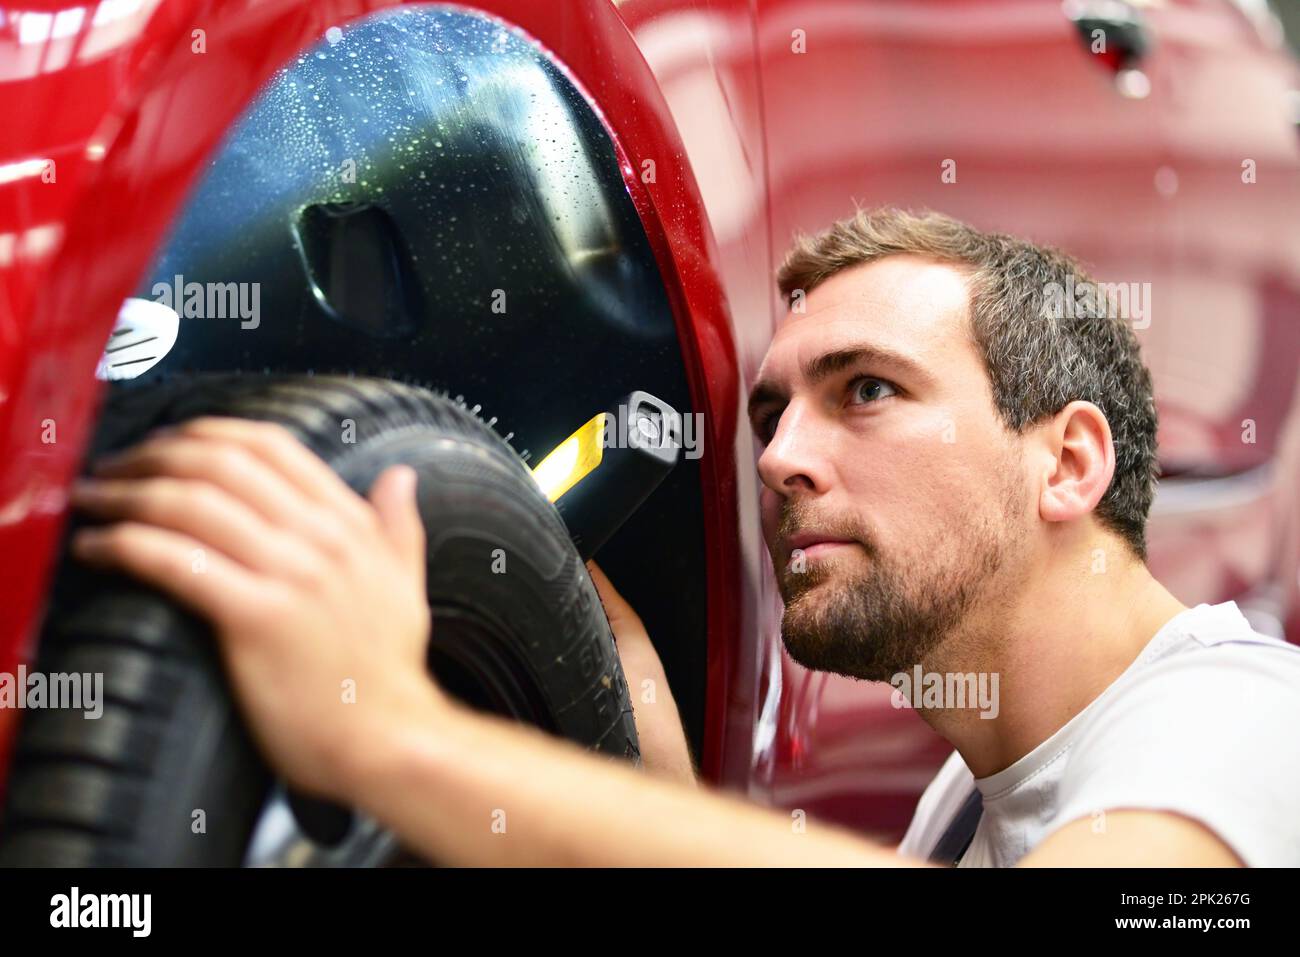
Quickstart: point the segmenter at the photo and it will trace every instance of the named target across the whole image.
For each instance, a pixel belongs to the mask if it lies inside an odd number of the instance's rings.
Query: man
[[[914,672],[998,676],[996,710],[923,700],[919,713],[957,749],[926,793],[900,850],[818,824],[797,832],[782,815],[694,787],[684,736],[671,697],[637,714],[647,775],[450,701],[425,675],[429,619],[423,596],[424,541],[409,468],[386,471],[364,502],[286,433],[271,426],[211,418],[185,425],[101,465],[74,502],[114,523],[79,534],[77,554],[153,581],[213,620],[241,704],[268,759],[298,788],[360,807],[439,862],[489,864],[830,864],[900,866],[937,858],[975,865],[1300,865],[1300,747],[1300,649],[1254,633],[1232,603],[1186,609],[1145,568],[1144,526],[1154,487],[1156,422],[1149,379],[1130,328],[1101,296],[1088,309],[1061,309],[1060,289],[1089,288],[1087,275],[1062,255],[1007,236],[980,233],[947,217],[886,211],[858,214],[794,248],[779,277],[791,310],[775,335],[750,396],[749,413],[760,442],[763,526],[785,602],[783,641],[803,665],[879,682]],[[663,672],[636,616],[596,572],[632,687]],[[260,479],[233,486],[206,477],[241,473],[212,466],[224,458]],[[340,677],[357,680],[357,704],[340,705]],[[190,574],[190,554],[201,546],[209,556],[205,575]],[[489,827],[496,810],[506,813],[504,835]]]

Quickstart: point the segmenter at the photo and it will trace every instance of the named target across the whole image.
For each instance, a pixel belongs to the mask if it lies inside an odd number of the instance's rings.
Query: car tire
[[[434,618],[429,665],[444,689],[482,709],[514,717],[597,751],[639,762],[635,724],[619,657],[597,593],[560,519],[512,447],[460,403],[409,384],[362,378],[208,376],[175,383],[115,389],[108,399],[92,451],[95,455],[131,444],[152,428],[211,414],[275,421],[288,428],[362,494],[384,468],[401,462],[417,470],[419,507],[428,531],[428,596]],[[90,720],[77,710],[34,710],[24,713],[8,784],[0,844],[0,864],[66,866],[237,866],[245,861],[251,833],[274,785],[235,709],[208,626],[153,589],[64,559],[58,570],[38,648],[36,669],[46,673],[103,674],[102,717]]]

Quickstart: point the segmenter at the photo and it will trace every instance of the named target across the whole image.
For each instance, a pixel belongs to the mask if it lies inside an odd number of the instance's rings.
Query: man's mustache
[[[842,516],[826,514],[802,499],[788,499],[782,504],[777,531],[776,547],[784,554],[780,556],[788,562],[789,557],[787,543],[796,535],[807,532],[814,532],[831,539],[851,540],[862,544],[869,554],[874,554],[875,550],[871,537],[865,528],[857,523]]]

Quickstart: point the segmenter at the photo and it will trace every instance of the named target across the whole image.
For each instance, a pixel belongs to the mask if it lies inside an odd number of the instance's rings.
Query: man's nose
[[[826,489],[829,469],[821,449],[821,435],[817,424],[815,411],[796,401],[792,401],[782,412],[775,433],[758,460],[758,471],[763,484],[778,495],[785,497],[798,492],[820,492]]]

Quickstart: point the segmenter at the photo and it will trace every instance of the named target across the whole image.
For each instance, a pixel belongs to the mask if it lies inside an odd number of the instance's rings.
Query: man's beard
[[[973,521],[954,529],[941,548],[919,553],[916,561],[896,564],[883,555],[864,529],[819,521],[805,502],[788,500],[782,514],[781,540],[809,527],[857,542],[867,557],[834,555],[809,562],[802,572],[778,569],[778,581],[785,607],[782,624],[782,639],[792,658],[807,668],[873,681],[888,681],[894,675],[925,664],[993,590],[995,578],[1012,543],[1018,515],[1015,493],[1008,489],[1002,517]]]

